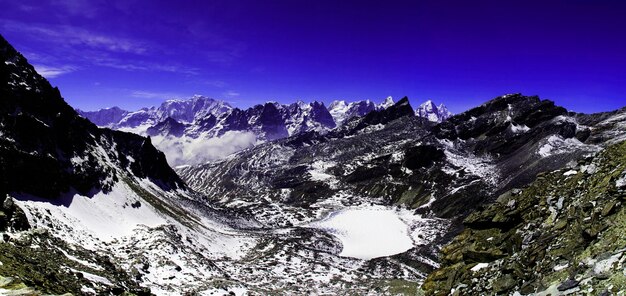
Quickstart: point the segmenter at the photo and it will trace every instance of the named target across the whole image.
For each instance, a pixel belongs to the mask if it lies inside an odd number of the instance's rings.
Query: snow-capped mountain
[[[213,99],[198,95],[196,95],[188,99],[183,100],[179,99],[167,100],[158,107],[143,108],[134,112],[123,110],[118,107],[107,108],[96,111],[84,111],[77,109],[77,112],[97,125],[103,127],[107,127],[115,129],[153,126],[171,118],[180,123],[189,124],[208,117],[209,115],[218,116],[231,110],[233,107],[223,101]]]
[[[389,96],[380,104],[379,104],[376,106],[378,110],[385,109],[394,105],[395,103],[392,97],[390,96]]]
[[[290,104],[283,104],[272,102],[256,105],[247,109],[235,108],[223,101],[198,95],[186,100],[177,99],[165,101],[158,107],[143,108],[132,112],[115,107],[94,111],[76,111],[80,114],[100,126],[152,137],[155,145],[167,154],[169,163],[175,166],[200,163],[219,159],[239,150],[251,147],[256,144],[309,132],[315,132],[324,134],[354,118],[361,117],[375,110],[383,110],[394,105],[393,97],[388,97],[379,104],[366,100],[347,103],[343,101],[334,101],[327,107],[322,103],[316,101],[309,103],[300,101]],[[437,116],[437,123],[445,120],[450,114],[444,106],[440,105],[441,112],[433,105],[434,111],[424,115],[429,119]]]
[[[234,108],[225,102],[201,96],[195,96],[187,100],[168,100],[158,107],[144,108],[133,112],[122,110],[117,107],[88,112],[78,110],[79,114],[101,126],[153,137],[153,143],[167,154],[170,164],[177,165],[198,163],[218,159],[232,153],[259,143],[313,131],[324,134],[337,126],[336,120],[322,102],[305,103],[300,101],[287,105],[272,102],[256,105],[247,109]],[[352,103],[342,116],[346,118],[362,116],[375,109],[374,103],[364,102]]]
[[[234,108],[226,102],[197,95],[190,99],[184,100],[169,100],[157,107],[145,108],[132,112],[122,110],[118,108],[112,108],[89,112],[78,110],[79,114],[101,126],[153,137],[153,143],[167,154],[170,164],[178,165],[202,162],[217,159],[260,142],[268,141],[310,131],[324,133],[336,126],[335,122],[323,103],[313,102],[308,104],[301,101],[288,105],[284,105],[274,102],[257,105],[247,109]]]
[[[421,104],[415,111],[416,116],[420,117],[425,118],[432,122],[442,122],[452,116],[452,114],[445,105],[441,104],[437,106],[431,100],[427,100],[427,101]]]
[[[334,120],[337,126],[341,125],[352,118],[364,116],[370,112],[377,109],[376,104],[369,100],[358,101],[354,102],[347,103],[342,100],[333,101],[329,106],[328,109]]]
[[[342,124],[350,119],[363,116],[374,110],[382,110],[394,105],[394,101],[392,97],[387,97],[383,102],[376,104],[368,100],[359,101],[348,103],[341,100],[333,101],[328,108],[335,121],[338,126]],[[430,99],[419,106],[415,111],[415,115],[419,117],[425,118],[432,122],[442,122],[453,115],[444,104],[436,106]]]
[[[106,127],[118,123],[124,119],[129,113],[128,111],[120,109],[119,107],[110,107],[112,108],[107,108],[96,111],[86,111],[76,110],[80,115],[88,119],[95,124],[99,126]]]

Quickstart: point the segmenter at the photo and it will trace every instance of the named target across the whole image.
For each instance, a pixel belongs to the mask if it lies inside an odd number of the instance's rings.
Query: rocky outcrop
[[[539,175],[533,183],[526,187],[511,190],[503,194],[493,203],[469,215],[464,221],[465,229],[448,245],[442,249],[442,266],[428,277],[423,286],[427,295],[467,295],[508,294],[516,291],[524,295],[543,292],[554,295],[569,294],[601,293],[611,294],[626,289],[623,272],[626,246],[623,234],[626,229],[626,209],[622,206],[626,199],[626,141],[610,146],[596,157],[587,157],[573,166]]]

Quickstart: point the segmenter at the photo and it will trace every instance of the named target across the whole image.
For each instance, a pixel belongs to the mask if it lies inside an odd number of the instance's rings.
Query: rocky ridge
[[[463,222],[465,229],[442,249],[442,266],[427,278],[423,287],[428,295],[475,295],[494,294],[503,295],[515,292],[525,295],[549,295],[588,294],[609,295],[626,290],[624,268],[626,242],[623,237],[626,211],[622,206],[626,197],[626,141],[610,146],[597,155],[584,158],[562,169],[541,174],[528,186],[509,190],[498,197],[496,201],[469,215]]]

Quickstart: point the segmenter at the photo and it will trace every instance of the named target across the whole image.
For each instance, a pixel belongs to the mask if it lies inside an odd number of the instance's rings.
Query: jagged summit
[[[363,116],[372,111],[377,109],[377,105],[369,100],[364,100],[347,103],[344,99],[340,101],[334,101],[327,107],[332,116],[337,126],[341,125],[352,118],[359,117]]]
[[[172,99],[164,101],[159,107],[148,107],[135,111],[131,111],[123,110],[118,107],[108,108],[95,111],[83,111],[77,108],[77,112],[82,116],[89,119],[97,125],[116,129],[125,128],[132,128],[143,125],[154,125],[169,118],[175,119],[181,123],[191,123],[211,115],[218,115],[228,111],[233,108],[229,103],[222,101],[199,95],[195,95],[188,99]]]
[[[415,115],[419,117],[425,118],[432,122],[442,122],[448,119],[453,113],[449,112],[446,106],[441,103],[438,107],[432,100],[428,100],[421,104],[415,111]]]
[[[381,104],[377,105],[377,109],[385,109],[394,105],[395,103],[392,97],[390,96],[386,98]]]

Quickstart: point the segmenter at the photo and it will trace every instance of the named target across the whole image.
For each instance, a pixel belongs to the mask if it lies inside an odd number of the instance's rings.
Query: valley
[[[370,101],[284,104],[269,102],[243,110],[220,101],[198,96],[132,112],[114,108],[91,112],[76,111],[65,102],[59,89],[51,86],[7,41],[0,37],[0,232],[0,293],[12,295],[233,295],[410,295],[558,294],[626,290],[621,271],[625,244],[620,237],[625,166],[623,141],[626,137],[626,109],[594,114],[575,113],[535,96],[508,93],[456,115],[429,101],[414,109],[406,97],[377,104]]]

